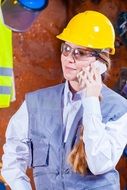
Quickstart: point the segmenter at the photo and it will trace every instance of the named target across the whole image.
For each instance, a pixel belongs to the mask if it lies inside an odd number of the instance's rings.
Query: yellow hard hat
[[[113,26],[108,18],[104,15],[103,14],[96,11],[93,11],[89,10],[78,14],[71,19],[67,26],[63,31],[61,34],[57,35],[57,38],[61,39],[61,40],[76,44],[76,45],[80,45],[85,47],[97,49],[107,49],[111,50],[109,52],[110,54],[114,54],[115,52],[114,44],[115,38],[115,32]]]

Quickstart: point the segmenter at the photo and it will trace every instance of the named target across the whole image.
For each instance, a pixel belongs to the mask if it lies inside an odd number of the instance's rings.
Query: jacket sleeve
[[[28,114],[26,104],[26,102],[24,102],[21,106],[19,110],[14,114],[12,118],[11,118],[7,128],[6,135],[6,142],[3,147],[4,153],[2,157],[3,165],[1,173],[3,177],[12,190],[20,190],[18,189],[27,190],[32,190],[30,183],[30,180],[26,174],[27,167],[29,159],[29,150],[28,141],[29,143],[28,134]]]
[[[85,145],[85,149],[87,157],[87,161],[89,168],[94,175],[102,174],[115,168],[120,158],[127,143],[127,112],[122,116],[116,120],[105,123],[102,122],[102,117],[100,108],[100,104],[98,98],[94,97],[88,97],[84,100],[83,105],[83,110],[84,108],[83,117],[83,121],[84,129],[83,138]]]

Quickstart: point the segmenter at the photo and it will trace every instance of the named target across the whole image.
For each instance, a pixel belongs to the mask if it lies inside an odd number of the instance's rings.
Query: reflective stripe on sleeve
[[[0,67],[0,75],[3,76],[12,76],[12,69],[10,68],[6,68]]]
[[[11,94],[12,88],[13,87],[1,86],[0,87],[0,94]]]

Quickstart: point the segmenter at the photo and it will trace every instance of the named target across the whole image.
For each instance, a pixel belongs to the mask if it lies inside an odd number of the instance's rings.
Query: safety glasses
[[[86,58],[91,57],[98,57],[99,52],[100,52],[99,50],[97,51],[89,49],[77,48],[73,48],[69,45],[65,43],[62,43],[61,46],[61,53],[66,57],[70,55],[71,52],[71,54],[74,58],[75,60],[80,61],[84,61]]]

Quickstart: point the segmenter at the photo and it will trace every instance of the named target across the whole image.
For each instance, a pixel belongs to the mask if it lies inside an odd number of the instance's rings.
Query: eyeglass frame
[[[87,58],[85,57],[97,57],[95,58],[99,57],[99,53],[101,52],[100,48],[99,50],[94,50],[86,48],[88,49],[83,48],[85,49],[78,47],[74,48],[72,47],[68,44],[64,42],[64,43],[61,44],[61,53],[66,57],[70,55],[71,52],[72,57],[73,55],[74,60],[81,61],[83,61]],[[76,55],[77,52],[74,51],[78,50],[78,52],[82,51],[84,54],[84,56],[85,58],[80,60],[80,59],[77,58]],[[64,46],[67,45],[65,46],[70,48],[70,49],[67,53],[66,51],[67,55],[65,54],[64,53],[64,49],[65,51]],[[89,52],[88,56],[87,54],[85,55],[86,52]]]
[[[108,48],[106,49],[93,49],[95,50],[88,48],[90,49],[86,48],[88,49],[78,48],[73,48],[68,44],[64,42],[61,44],[61,52],[65,57],[69,56],[70,52],[73,57],[75,61],[76,59],[77,61],[79,60],[78,59],[75,58],[74,54],[73,53],[74,49],[79,49],[85,51],[83,52],[88,51],[92,53],[91,56],[88,57],[96,57],[97,60],[101,60],[100,61],[108,66],[109,62],[108,60],[110,59],[105,59],[103,58],[104,54],[102,57],[101,53],[105,53],[108,54],[109,53],[109,49]],[[71,50],[68,55],[65,55],[62,50],[62,48],[65,44],[66,45],[71,48]],[[84,60],[80,60],[79,61],[83,61],[86,59],[86,57]]]

